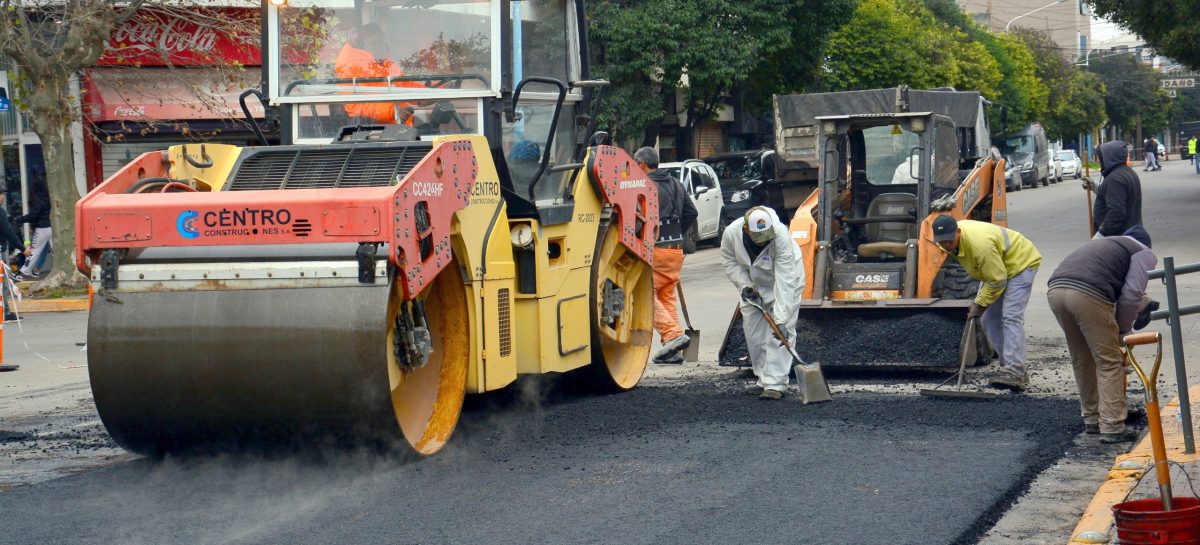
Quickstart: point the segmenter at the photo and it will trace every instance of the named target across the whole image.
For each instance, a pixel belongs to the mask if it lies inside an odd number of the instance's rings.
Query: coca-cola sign
[[[106,53],[96,64],[103,66],[161,66],[170,65],[205,66],[236,63],[247,66],[261,65],[258,29],[258,11],[254,9],[232,8],[192,9],[187,13],[178,13],[144,10],[113,32],[106,45]]]

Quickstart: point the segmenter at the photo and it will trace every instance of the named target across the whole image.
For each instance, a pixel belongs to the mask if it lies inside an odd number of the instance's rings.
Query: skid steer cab
[[[958,346],[968,307],[979,286],[954,260],[932,242],[931,220],[939,214],[1006,225],[1003,162],[995,152],[980,161],[961,184],[959,176],[959,139],[950,118],[928,112],[818,117],[820,166],[818,187],[792,217],[789,231],[802,252],[806,281],[799,312],[797,347],[803,357],[828,365],[895,365],[950,366],[959,364]],[[736,314],[719,356],[723,365],[746,365],[739,320]],[[987,363],[992,353],[984,339],[977,363]]]
[[[589,80],[583,0],[293,0],[264,4],[267,87],[241,96],[265,102],[281,121],[278,145],[248,117],[261,142],[256,146],[189,144],[143,155],[78,202],[77,262],[97,291],[89,321],[89,373],[98,411],[111,436],[126,449],[151,454],[333,442],[384,444],[425,456],[442,449],[454,430],[466,395],[505,388],[523,375],[570,373],[594,388],[621,392],[639,384],[651,349],[653,305],[651,259],[659,221],[656,188],[623,150],[607,145],[593,122],[606,81]]]

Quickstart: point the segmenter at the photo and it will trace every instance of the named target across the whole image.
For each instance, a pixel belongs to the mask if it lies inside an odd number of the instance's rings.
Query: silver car
[[[1082,164],[1081,160],[1074,150],[1062,150],[1057,153],[1057,159],[1060,161],[1062,166],[1060,175],[1063,179],[1069,176],[1079,180],[1082,176]]]

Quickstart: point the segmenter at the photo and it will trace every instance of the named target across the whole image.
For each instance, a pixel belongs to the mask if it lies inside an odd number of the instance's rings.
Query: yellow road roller
[[[421,455],[434,454],[449,441],[467,394],[502,389],[522,375],[578,371],[598,386],[621,392],[639,383],[651,349],[653,308],[651,260],[658,222],[655,187],[624,151],[606,144],[594,121],[605,82],[589,79],[583,1],[292,0],[264,5],[264,89],[245,92],[241,104],[259,145],[189,144],[140,156],[77,203],[77,264],[91,278],[94,294],[88,329],[89,370],[95,402],[105,427],[121,447],[148,454],[234,449],[261,444],[364,443],[399,446]],[[280,120],[278,142],[263,132],[246,105],[257,99]]]

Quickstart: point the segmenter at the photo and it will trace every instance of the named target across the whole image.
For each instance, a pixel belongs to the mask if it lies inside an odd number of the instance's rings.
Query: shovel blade
[[[793,369],[796,376],[800,400],[804,404],[832,401],[831,393],[819,364],[815,363],[803,363],[795,365]]]
[[[692,329],[687,329],[684,334],[691,338],[687,346],[683,351],[683,358],[685,362],[699,362],[700,331]]]

